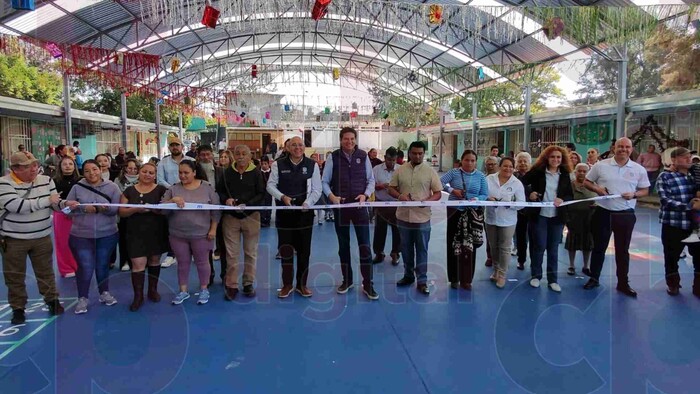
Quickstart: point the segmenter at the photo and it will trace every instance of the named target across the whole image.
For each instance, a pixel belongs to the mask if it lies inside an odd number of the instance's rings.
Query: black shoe
[[[518,263],[517,268],[519,270],[524,270],[525,268],[524,263]]]
[[[224,296],[225,294],[225,300],[230,301],[234,300],[236,297],[239,290],[236,288],[225,287]]]
[[[417,291],[422,294],[427,295],[431,294],[430,293],[430,291],[427,285],[425,284],[418,284],[417,287]]]
[[[591,276],[591,273],[590,268],[583,268],[582,271],[583,274],[587,276]]]
[[[395,266],[399,264],[399,260],[400,254],[398,253],[392,253],[390,254],[392,261],[391,259],[391,264]]]
[[[345,294],[351,289],[355,286],[351,283],[342,282],[342,283],[336,290],[338,294]]]
[[[382,253],[378,254],[377,253],[375,257],[372,261],[373,265],[374,264],[382,263],[384,261],[385,257],[386,256]]]
[[[600,286],[598,280],[591,278],[587,281],[587,283],[582,287],[587,290],[595,288]]]
[[[378,300],[379,298],[379,296],[374,289],[371,285],[367,287],[363,286],[363,293],[371,300]]]
[[[281,259],[281,256],[279,252],[278,251],[275,257],[275,259],[279,259],[277,260]]]
[[[396,285],[400,287],[408,286],[414,283],[415,282],[415,278],[413,278],[403,277],[403,278],[398,281],[397,281]]]
[[[675,286],[668,286],[667,289],[667,293],[672,296],[676,296],[679,295],[679,287]]]
[[[16,325],[20,324],[24,324],[26,320],[25,313],[24,309],[14,309],[13,311],[13,315],[11,320],[11,324]]]
[[[243,288],[243,295],[245,295],[247,297],[251,297],[255,296],[255,290],[252,284],[248,284],[250,285],[245,285]]]
[[[460,284],[459,282],[451,282],[450,285],[451,288],[454,289],[458,289]]]
[[[49,313],[51,316],[55,316],[60,315],[64,313],[64,307],[61,305],[59,300],[55,300],[47,302],[48,310],[49,308]]]
[[[635,298],[637,297],[637,292],[628,285],[617,285],[616,290],[628,296]]]

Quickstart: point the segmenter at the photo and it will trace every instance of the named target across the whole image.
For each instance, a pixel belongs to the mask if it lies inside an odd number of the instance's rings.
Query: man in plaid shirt
[[[684,248],[683,239],[689,236],[694,229],[691,217],[692,211],[700,209],[700,198],[695,197],[699,188],[689,173],[691,165],[691,158],[690,151],[682,147],[674,150],[671,154],[671,159],[674,166],[674,171],[663,172],[657,182],[657,188],[661,203],[659,216],[662,227],[661,237],[664,250],[665,269],[668,294],[674,296],[679,294],[680,284],[680,277],[678,271],[678,261]],[[693,258],[694,270],[693,294],[700,297],[700,243],[693,243],[688,245],[689,251]]]

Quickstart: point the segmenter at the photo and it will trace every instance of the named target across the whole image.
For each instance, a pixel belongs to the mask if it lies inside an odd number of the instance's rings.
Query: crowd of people
[[[583,289],[598,288],[608,243],[614,234],[617,290],[628,296],[637,296],[629,281],[629,248],[636,220],[636,199],[648,195],[653,175],[659,195],[667,290],[670,295],[679,294],[678,260],[687,244],[695,267],[693,294],[700,297],[700,243],[696,233],[700,220],[700,168],[686,148],[675,148],[671,154],[672,168],[654,175],[653,157],[642,155],[643,165],[631,160],[632,142],[626,137],[616,141],[608,159],[599,159],[597,150],[588,150],[586,160],[571,147],[549,146],[534,160],[527,151],[501,158],[495,145],[479,171],[477,152],[465,149],[455,167],[440,176],[425,158],[426,147],[420,140],[409,144],[406,163],[394,147],[387,148],[381,161],[375,148],[367,152],[358,148],[356,130],[347,126],[339,132],[340,147],[321,160],[318,154],[307,158],[303,140],[297,136],[287,140],[279,151],[254,160],[248,146],[240,145],[221,151],[216,161],[210,145],[193,146],[185,153],[181,139],[168,137],[169,155],[157,162],[141,163],[121,148],[113,160],[104,153],[78,164],[62,145],[45,164],[49,173],[40,174],[40,162],[26,150],[15,152],[10,159],[11,172],[0,179],[0,233],[2,237],[3,271],[14,325],[25,322],[27,256],[33,266],[39,289],[52,315],[62,314],[53,269],[54,243],[59,274],[75,278],[78,296],[75,314],[88,313],[92,276],[96,276],[99,302],[109,306],[118,302],[109,289],[110,268],[117,265],[130,272],[134,294],[129,309],[137,312],[146,299],[159,303],[158,283],[161,269],[177,264],[178,291],[171,304],[181,304],[191,297],[188,278],[193,264],[198,274],[197,304],[208,304],[215,277],[215,261],[219,259],[224,298],[230,301],[241,295],[254,298],[260,229],[271,226],[271,211],[247,208],[276,205],[275,223],[282,274],[278,298],[286,298],[296,292],[303,297],[313,296],[308,280],[315,216],[333,220],[342,275],[337,293],[344,294],[354,288],[350,228],[356,235],[363,294],[372,301],[380,298],[373,284],[373,264],[384,263],[387,232],[391,228],[390,264],[404,266],[404,274],[396,286],[415,286],[420,294],[429,295],[428,257],[433,209],[429,206],[342,207],[353,202],[437,201],[447,192],[450,200],[495,201],[507,203],[484,208],[478,205],[446,207],[446,269],[450,288],[472,290],[478,248],[485,244],[491,279],[498,288],[505,288],[512,255],[517,256],[517,270],[530,263],[530,286],[537,289],[545,279],[550,291],[562,292],[558,277],[559,245],[567,227],[568,274],[576,275],[575,252],[583,252],[583,273],[589,277]],[[182,209],[187,203],[238,206],[238,210],[157,209],[159,203],[171,203]],[[314,205],[324,203],[335,207],[329,212],[314,212]],[[523,208],[512,202],[551,203]],[[593,196],[620,195],[621,197],[590,201]],[[240,253],[244,267],[239,278]],[[116,207],[120,203],[144,207]]]

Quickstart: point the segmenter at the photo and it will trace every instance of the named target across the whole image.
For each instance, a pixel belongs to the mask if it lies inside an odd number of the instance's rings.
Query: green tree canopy
[[[60,75],[49,68],[44,72],[36,65],[28,63],[24,57],[19,55],[5,56],[7,55],[0,55],[0,95],[47,104],[58,105],[62,105],[62,81]]]
[[[468,119],[472,117],[472,101],[475,96],[477,100],[478,117],[509,116],[523,115],[525,111],[525,87],[528,83],[532,83],[531,105],[531,113],[542,112],[546,107],[546,102],[553,99],[562,99],[564,96],[557,83],[560,79],[558,71],[552,67],[548,66],[534,69],[527,72],[514,81],[518,84],[506,82],[495,85],[479,91],[472,95],[452,100],[450,106],[457,119]]]
[[[377,86],[368,89],[379,111],[379,116],[384,116],[391,121],[393,125],[406,128],[412,128],[416,126],[416,119],[420,125],[427,125],[439,123],[439,112],[437,108],[433,106],[412,102],[403,97],[396,96]]]

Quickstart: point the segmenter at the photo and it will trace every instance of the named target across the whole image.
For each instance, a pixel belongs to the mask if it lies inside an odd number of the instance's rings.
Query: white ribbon
[[[174,203],[152,204],[112,204],[84,203],[83,206],[102,206],[151,209],[156,210],[219,210],[236,211],[259,210],[306,210],[339,209],[366,207],[460,207],[472,206],[495,207],[501,206],[510,207],[555,207],[553,202],[481,201],[457,200],[449,200],[447,201],[382,201],[342,204],[331,204],[313,205],[308,207],[298,206],[234,206],[192,203],[185,203],[184,207],[180,208]],[[621,195],[607,195],[579,200],[564,201],[560,206],[565,206],[577,203],[622,198]],[[63,213],[69,213],[71,208],[64,208]]]

